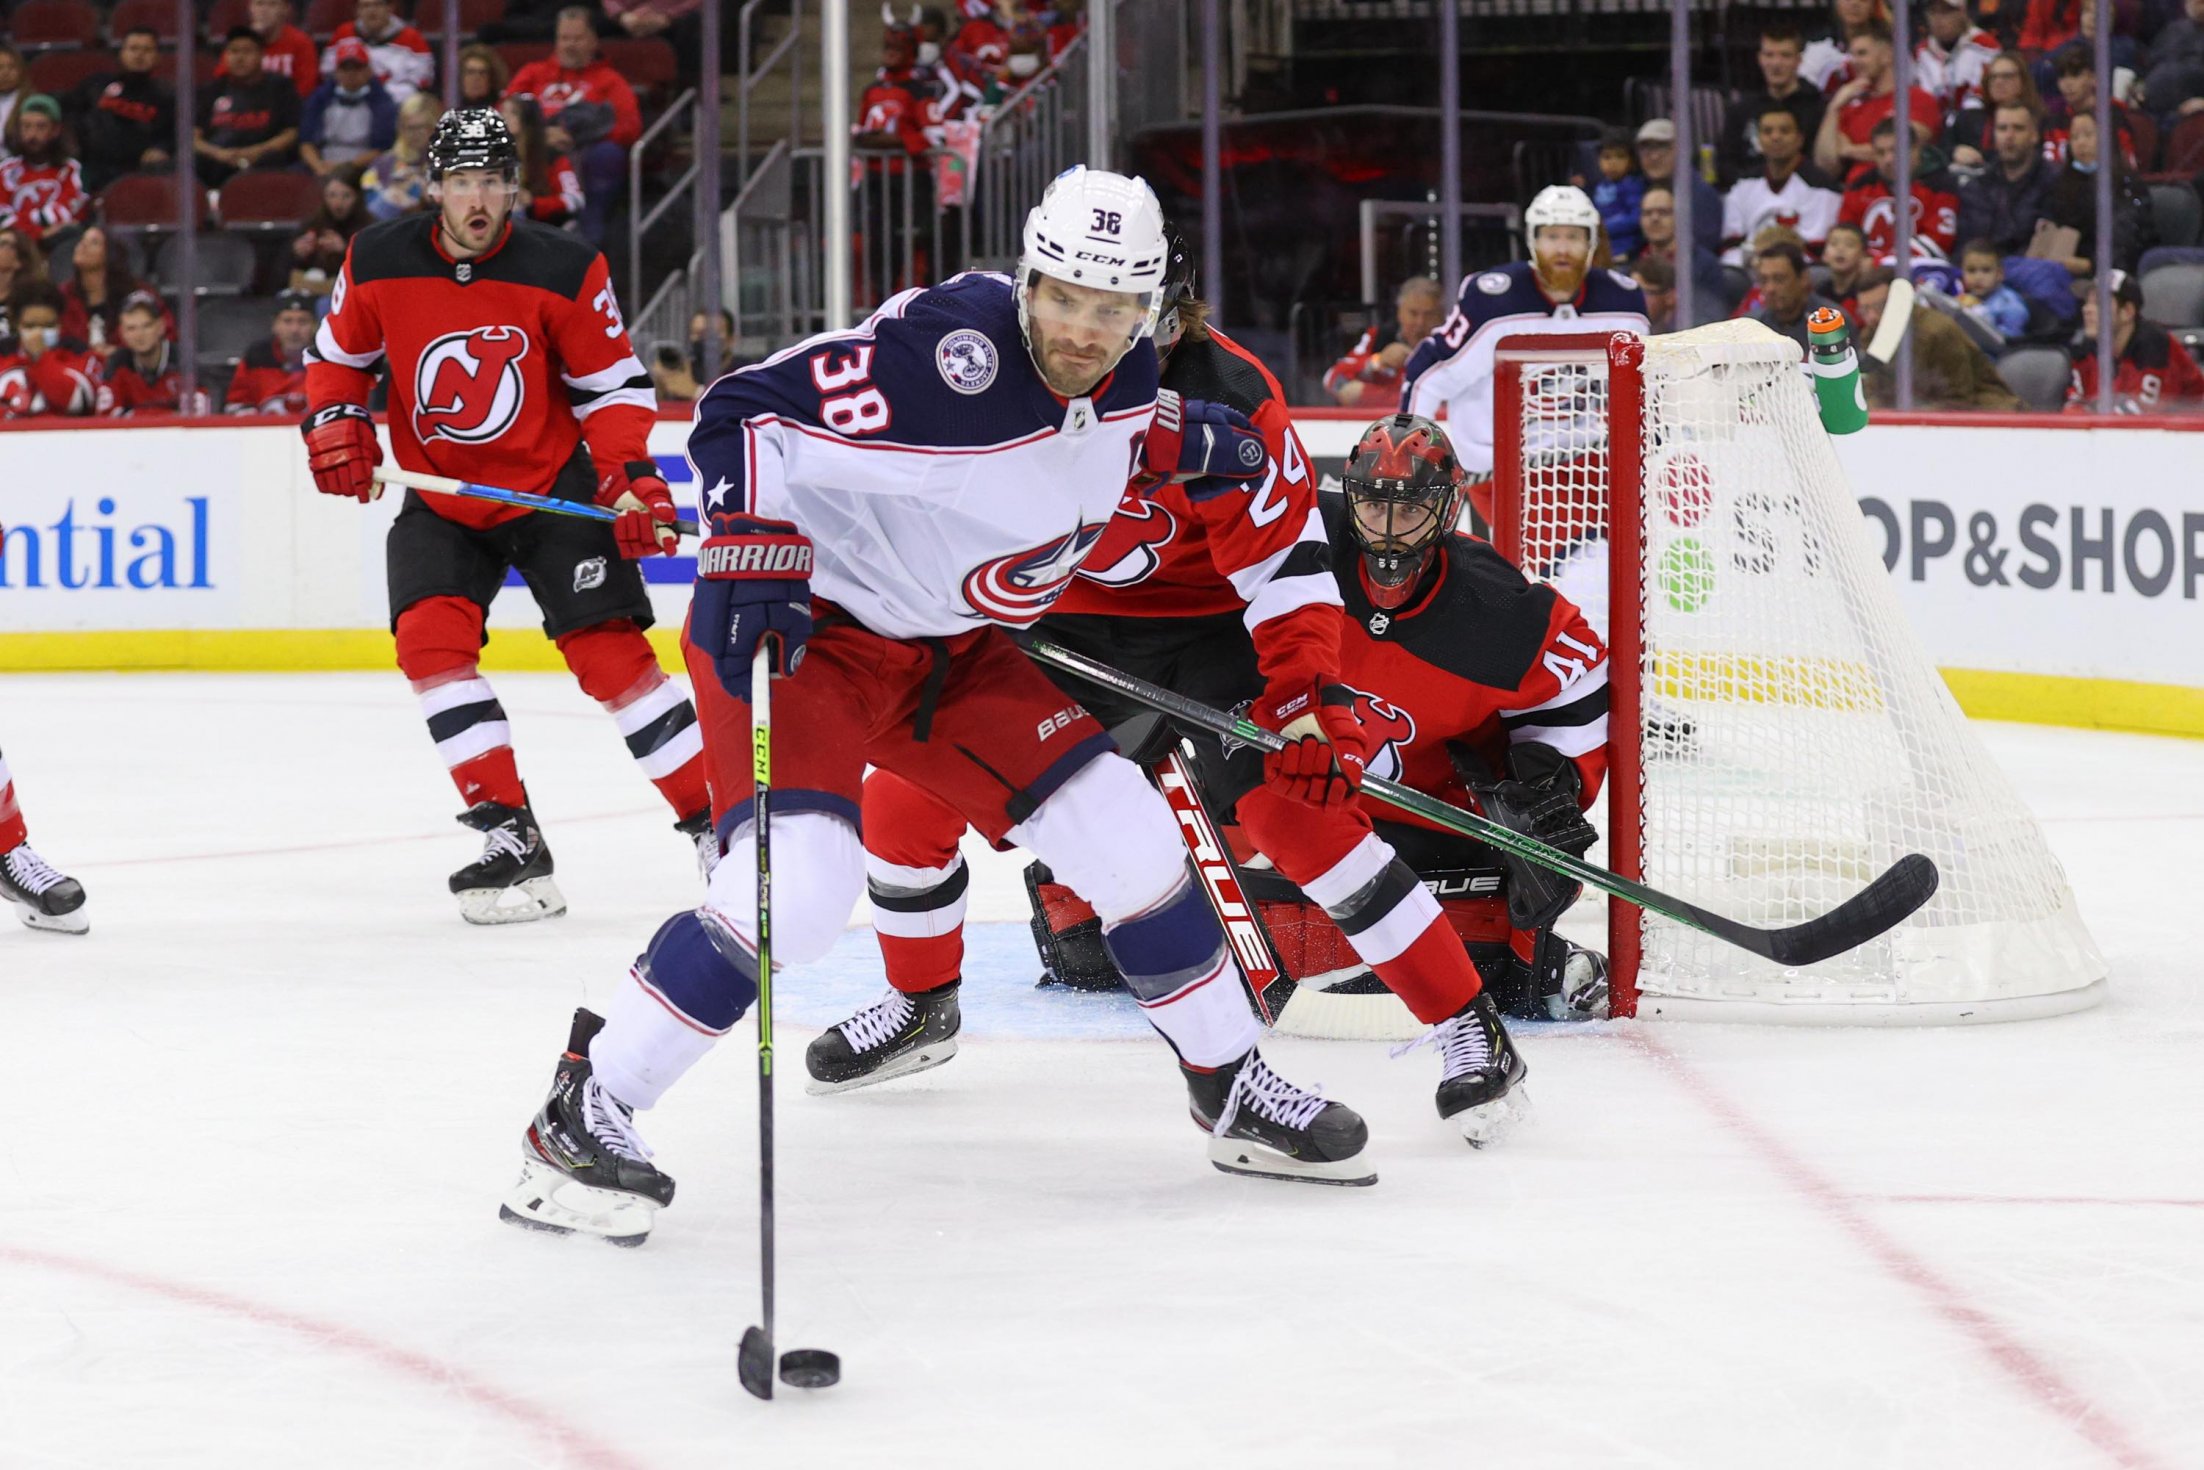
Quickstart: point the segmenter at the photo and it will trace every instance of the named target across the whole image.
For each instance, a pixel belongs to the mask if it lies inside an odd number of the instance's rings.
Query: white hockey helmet
[[[1029,296],[1038,275],[1088,287],[1144,295],[1145,311],[1126,347],[1153,332],[1162,304],[1170,254],[1160,207],[1150,186],[1139,178],[1075,165],[1056,176],[1026,219],[1023,229],[1016,292],[1021,331],[1030,350]]]
[[[1539,192],[1524,214],[1526,238],[1535,243],[1539,229],[1549,226],[1573,226],[1585,228],[1595,242],[1602,222],[1598,209],[1583,190],[1570,185],[1550,185]]]

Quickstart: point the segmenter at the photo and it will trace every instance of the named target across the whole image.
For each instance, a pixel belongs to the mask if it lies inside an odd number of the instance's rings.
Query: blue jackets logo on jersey
[[[1111,587],[1133,586],[1153,575],[1162,563],[1162,550],[1176,539],[1179,532],[1177,520],[1170,510],[1153,499],[1128,496],[1108,526],[1106,534],[1095,548],[1094,565],[1082,565],[1077,575]]]
[[[954,391],[969,395],[980,393],[994,382],[998,368],[998,356],[994,345],[981,331],[961,329],[944,336],[936,348],[936,363],[944,380]]]
[[[1106,527],[1100,524],[1083,524],[1075,531],[1028,550],[1013,553],[984,562],[966,574],[961,585],[968,605],[991,620],[1020,627],[1038,620],[1059,597]]]

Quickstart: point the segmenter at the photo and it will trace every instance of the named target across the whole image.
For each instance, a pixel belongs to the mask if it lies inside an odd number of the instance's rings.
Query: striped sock
[[[603,702],[642,773],[657,787],[679,817],[686,817],[708,806],[701,731],[693,704],[679,685],[654,665],[647,675],[620,697]]]
[[[10,773],[4,755],[0,755],[0,853],[9,851],[27,841],[27,829],[18,804]]]
[[[470,806],[487,800],[512,807],[527,804],[512,751],[508,718],[489,683],[472,663],[412,683],[430,734],[460,794]]]

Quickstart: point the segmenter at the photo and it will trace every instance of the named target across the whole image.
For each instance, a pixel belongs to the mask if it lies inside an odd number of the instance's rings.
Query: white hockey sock
[[[596,1077],[615,1097],[635,1110],[648,1109],[708,1051],[720,1036],[675,1010],[632,974],[617,990],[608,1006],[604,1025],[592,1041],[588,1052]]]

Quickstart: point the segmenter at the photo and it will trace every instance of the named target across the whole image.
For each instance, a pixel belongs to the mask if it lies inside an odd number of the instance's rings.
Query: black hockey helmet
[[[1461,471],[1444,429],[1426,417],[1398,412],[1366,427],[1346,462],[1342,477],[1351,535],[1362,554],[1373,603],[1382,608],[1395,608],[1408,601],[1433,553],[1453,527],[1460,511]]]
[[[1162,305],[1155,333],[1158,354],[1167,355],[1185,330],[1182,308],[1197,300],[1196,264],[1189,245],[1183,233],[1167,220],[1163,230],[1166,247],[1165,271],[1162,287]]]
[[[518,179],[520,167],[519,149],[501,114],[491,106],[447,110],[439,121],[426,152],[429,180],[433,183],[455,169],[480,168],[494,170],[509,179]]]

